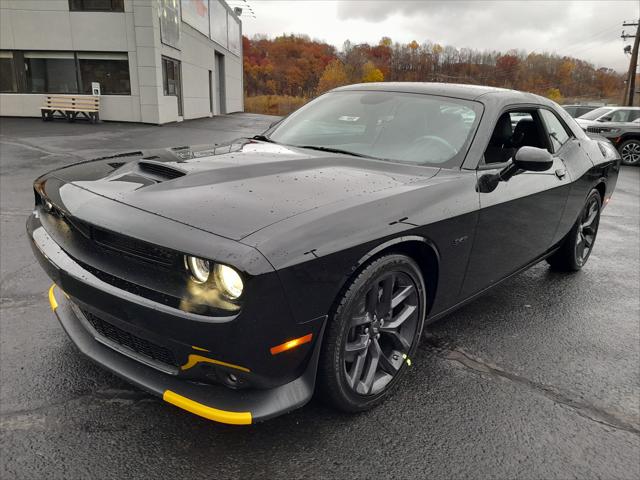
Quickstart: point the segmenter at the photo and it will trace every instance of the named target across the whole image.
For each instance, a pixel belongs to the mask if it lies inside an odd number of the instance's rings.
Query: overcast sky
[[[505,51],[513,48],[539,52],[548,51],[584,59],[598,65],[625,71],[628,67],[629,56],[622,52],[624,45],[631,43],[632,39],[624,43],[620,37],[623,21],[633,21],[640,16],[640,0],[562,1],[469,1],[392,1],[351,0],[347,1],[313,0],[282,1],[270,0],[246,0],[257,17],[252,19],[246,8],[242,17],[244,34],[250,36],[260,33],[271,37],[284,33],[306,34],[315,39],[323,40],[340,48],[346,38],[355,43],[377,43],[382,36],[389,36],[395,41],[406,43],[414,39],[420,43],[428,40],[453,46]],[[245,0],[227,0],[231,6],[241,6]],[[634,27],[623,27],[629,32],[634,32]]]

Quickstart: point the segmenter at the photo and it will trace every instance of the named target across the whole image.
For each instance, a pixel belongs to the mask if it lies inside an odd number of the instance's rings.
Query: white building
[[[0,116],[38,116],[46,94],[91,94],[91,82],[100,83],[100,119],[105,120],[127,121],[159,124],[243,110],[241,21],[223,0],[0,0]]]

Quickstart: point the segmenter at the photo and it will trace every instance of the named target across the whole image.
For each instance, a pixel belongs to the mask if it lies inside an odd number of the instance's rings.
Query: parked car
[[[563,107],[572,118],[577,118],[600,107],[591,105],[563,105]]]
[[[320,96],[259,135],[227,144],[123,153],[61,168],[40,176],[34,183],[35,207],[26,224],[34,254],[54,283],[49,292],[50,305],[69,336],[84,354],[123,378],[181,408],[211,420],[237,425],[263,421],[304,405],[316,391],[336,408],[351,412],[367,410],[388,396],[411,364],[425,324],[436,321],[514,275],[545,259],[556,270],[571,272],[584,268],[594,246],[601,212],[615,189],[621,157],[607,140],[591,140],[566,112],[543,96],[488,87],[425,83],[378,83],[342,87]]]
[[[583,128],[586,131],[593,134],[599,134],[609,139],[619,151],[621,155],[623,164],[628,165],[640,165],[640,107],[604,107],[584,115],[576,120]]]

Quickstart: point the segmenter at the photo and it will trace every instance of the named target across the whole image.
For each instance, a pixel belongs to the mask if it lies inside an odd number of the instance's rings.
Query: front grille
[[[590,133],[600,133],[604,131],[604,129],[600,127],[587,127],[587,131]]]
[[[166,348],[127,332],[97,316],[83,309],[82,312],[91,325],[99,335],[138,354],[158,362],[175,367],[179,367],[172,352]]]
[[[176,252],[160,247],[156,245],[95,227],[91,227],[92,239],[99,245],[103,247],[118,251],[122,253],[155,263],[167,266],[175,264],[179,257]]]

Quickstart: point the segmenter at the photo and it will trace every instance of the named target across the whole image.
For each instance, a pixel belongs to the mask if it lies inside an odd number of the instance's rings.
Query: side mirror
[[[537,148],[529,146],[522,146],[516,153],[513,160],[513,163],[516,168],[522,170],[540,172],[549,170],[553,164],[553,156],[545,149]]]
[[[475,190],[482,193],[489,193],[495,190],[500,182],[506,182],[520,171],[530,171],[539,172],[549,170],[553,164],[553,157],[547,150],[529,146],[522,146],[516,153],[511,163],[495,174],[487,174],[480,176]]]

